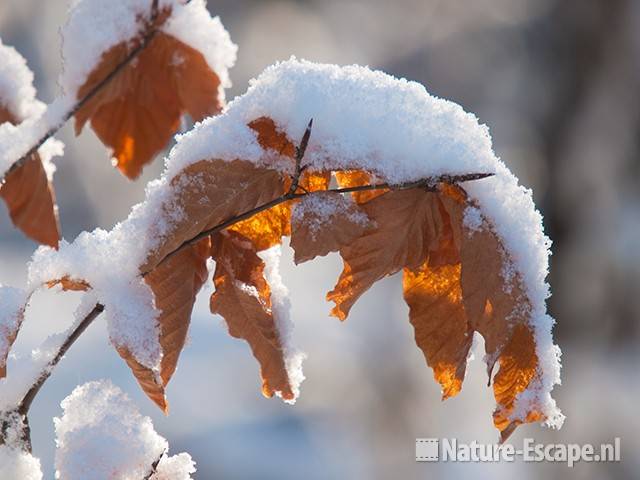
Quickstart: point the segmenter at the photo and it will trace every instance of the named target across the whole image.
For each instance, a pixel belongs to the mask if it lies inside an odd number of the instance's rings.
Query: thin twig
[[[54,368],[64,356],[69,349],[88,327],[104,310],[103,304],[96,304],[92,311],[88,314],[83,319],[74,329],[64,342],[54,357],[50,360],[35,384],[28,390],[18,408],[19,413],[26,416],[30,408],[33,401],[46,381],[50,376]]]
[[[145,476],[143,480],[149,480],[157,471],[158,466],[162,459],[165,455],[168,452],[164,451],[163,452],[153,463],[152,463],[150,472]]]
[[[150,26],[144,34],[140,43],[110,72],[83,97],[67,111],[60,121],[51,127],[25,154],[12,164],[0,178],[0,185],[4,184],[5,179],[13,172],[24,165],[31,155],[35,154],[42,145],[59,131],[66,123],[70,119],[84,106],[92,99],[126,67],[133,60],[145,49],[156,35],[158,31],[154,26],[158,16],[158,0],[153,0],[150,19],[148,25]]]

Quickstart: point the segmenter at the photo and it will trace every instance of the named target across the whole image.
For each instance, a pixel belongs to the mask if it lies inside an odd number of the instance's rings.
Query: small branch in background
[[[63,116],[61,120],[49,128],[45,134],[21,157],[12,164],[6,172],[0,176],[0,185],[4,184],[4,180],[13,172],[24,165],[29,158],[38,151],[46,141],[53,137],[76,113],[92,99],[108,84],[146,48],[157,34],[158,30],[153,27],[158,16],[158,0],[153,0],[149,25],[150,26],[144,34],[140,43],[110,72],[83,97],[76,102]]]
[[[143,480],[150,480],[151,478],[157,471],[158,466],[164,456],[167,452],[165,451],[152,463],[151,467],[151,471],[145,476]]]
[[[295,194],[298,189],[302,173],[304,171],[305,167],[302,166],[302,161],[306,152],[311,134],[311,132],[313,125],[313,119],[311,119],[303,135],[300,145],[296,147],[295,170],[294,175],[292,179],[292,184],[288,193],[291,194]]]
[[[64,342],[52,360],[47,365],[42,374],[34,385],[29,389],[18,407],[18,412],[26,417],[33,401],[46,381],[50,376],[53,370],[69,349],[88,327],[104,310],[104,306],[98,303],[88,315],[77,325]]]

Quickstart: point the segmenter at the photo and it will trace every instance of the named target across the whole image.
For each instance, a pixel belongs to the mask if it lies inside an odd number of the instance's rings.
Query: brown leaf
[[[281,155],[289,158],[294,159],[296,152],[296,148],[284,131],[279,128],[271,118],[267,117],[261,117],[250,122],[248,126],[256,132],[259,143],[264,150],[272,150]]]
[[[159,340],[162,354],[159,377],[152,371],[138,363],[126,349],[117,349],[130,367],[143,390],[165,413],[169,410],[165,394],[165,389],[176,369],[178,360],[186,340],[193,308],[197,295],[207,278],[208,274],[206,262],[210,254],[210,239],[206,238],[198,243],[182,250],[159,264],[155,269],[145,276],[144,280],[154,293],[155,306],[160,312],[158,319],[160,330]]]
[[[6,202],[13,224],[29,237],[39,243],[57,248],[60,235],[58,216],[53,187],[49,181],[41,160],[38,154],[32,154],[23,165],[6,176],[4,185],[0,186],[0,196]],[[0,103],[0,123],[9,122],[15,124],[18,120],[6,109]]]
[[[181,172],[172,182],[174,193],[173,197],[165,206],[160,216],[171,224],[169,231],[164,233],[160,245],[150,254],[141,270],[145,272],[152,269],[171,252],[175,250],[186,241],[223,222],[277,198],[285,192],[284,179],[277,171],[256,166],[250,162],[239,160],[231,162],[221,160],[199,161]],[[177,220],[172,212],[178,206],[183,214]],[[157,235],[154,231],[149,235]]]
[[[262,389],[264,396],[271,397],[278,391],[285,400],[294,400],[294,394],[286,368],[282,345],[271,307],[271,291],[264,275],[265,264],[258,256],[250,241],[234,232],[213,235],[211,252],[216,264],[214,276],[215,292],[212,296],[210,304],[212,313],[221,315],[227,323],[230,335],[248,342],[255,357],[261,365]]]
[[[457,394],[461,388],[474,330],[484,337],[488,370],[490,377],[496,360],[500,366],[493,385],[497,406],[494,416],[494,423],[500,431],[503,442],[520,423],[543,420],[543,415],[534,404],[527,413],[524,420],[510,418],[514,411],[517,396],[531,386],[537,375],[538,362],[533,333],[529,324],[530,304],[522,288],[521,281],[500,241],[486,219],[478,229],[468,229],[463,223],[465,208],[474,207],[460,188],[446,185],[441,187],[439,195],[439,215],[443,228],[437,230],[438,242],[428,241],[433,247],[428,253],[428,258],[419,268],[407,267],[404,274],[404,296],[410,308],[410,319],[415,330],[416,340],[442,389],[444,399]]]
[[[461,390],[466,368],[467,358],[473,337],[473,330],[470,329],[462,303],[462,292],[460,286],[460,265],[445,265],[432,268],[426,261],[418,270],[405,269],[403,279],[404,297],[410,309],[410,319],[415,331],[415,339],[418,346],[424,353],[427,363],[433,369],[435,379],[441,384],[443,400],[454,396]]]
[[[211,70],[200,52],[165,33],[158,31],[143,51],[76,113],[76,134],[79,134],[86,122],[90,120],[93,129],[104,144],[112,149],[120,171],[131,179],[137,178],[146,164],[165,147],[179,127],[181,115],[188,113],[195,122],[222,110],[223,101],[219,96],[220,80],[217,74]],[[142,34],[137,38],[120,43],[104,53],[100,62],[93,70],[76,95],[81,99],[98,84],[142,42]],[[165,10],[157,22],[156,27],[160,26],[170,14]]]
[[[87,291],[91,289],[91,285],[87,281],[80,279],[74,279],[68,276],[64,276],[63,278],[52,280],[46,283],[47,288],[51,289],[57,286],[61,286],[63,291],[74,291],[83,292]]]
[[[352,201],[339,194],[323,193],[316,193],[314,198],[309,197],[297,208],[304,207],[302,215],[294,214],[292,222],[292,231],[290,245],[294,250],[294,262],[298,264],[311,260],[318,256],[323,256],[352,244],[355,240],[362,236],[369,226],[364,212]],[[307,207],[307,200],[336,203],[337,210],[327,217],[322,211]]]
[[[344,321],[356,300],[377,281],[404,268],[417,269],[424,262],[429,251],[437,248],[440,237],[439,232],[445,228],[440,213],[441,204],[437,193],[414,189],[409,190],[390,191],[361,205],[364,212],[377,227],[369,230],[362,236],[353,242],[344,246],[340,251],[345,266],[337,284],[326,297],[336,304],[331,314]]]

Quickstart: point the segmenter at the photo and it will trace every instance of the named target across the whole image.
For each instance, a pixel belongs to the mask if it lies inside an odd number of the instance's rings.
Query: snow
[[[41,480],[43,477],[39,460],[30,454],[19,449],[4,445],[0,445],[0,479]]]
[[[12,47],[4,45],[0,37],[0,106],[4,106],[16,117],[20,120],[31,117],[40,115],[45,109],[45,105],[36,99],[36,91],[33,85],[34,75],[27,65],[26,60]]]
[[[23,125],[15,126],[8,123],[0,124],[0,179],[10,166],[36,143],[57,119],[60,114],[60,110],[55,108],[48,112],[45,104],[36,99],[36,91],[33,85],[34,77],[25,60],[13,47],[5,46],[0,38],[0,106],[6,107]],[[55,167],[51,160],[53,156],[62,156],[65,145],[54,139],[50,139],[38,150],[49,179],[52,180]]]
[[[146,201],[135,207],[129,217],[109,232],[101,230],[83,234],[71,244],[63,242],[58,253],[45,247],[38,250],[31,265],[30,278],[32,285],[69,274],[89,281],[110,312],[120,318],[118,326],[135,329],[132,335],[123,330],[117,333],[132,338],[118,339],[140,347],[133,353],[145,358],[150,366],[157,357],[154,345],[145,345],[140,335],[153,331],[155,318],[150,314],[151,294],[138,279],[138,268],[170,228],[173,218],[158,219],[158,212],[165,208],[177,219],[183,212],[173,204],[171,180],[189,165],[204,159],[234,160],[238,158],[281,169],[281,162],[274,162],[273,152],[264,152],[258,142],[256,133],[246,125],[260,116],[269,116],[293,141],[299,141],[310,119],[314,118],[314,126],[303,164],[313,170],[362,169],[373,172],[380,181],[396,184],[444,174],[493,173],[493,177],[464,184],[465,189],[481,214],[474,211],[467,212],[465,222],[472,227],[485,217],[499,237],[522,280],[531,306],[530,323],[536,338],[536,348],[542,375],[537,385],[521,396],[515,415],[520,415],[529,401],[541,406],[549,425],[559,427],[564,419],[550,395],[554,385],[559,383],[559,348],[553,344],[551,333],[553,321],[546,313],[546,300],[549,295],[547,277],[551,242],[544,234],[541,215],[534,206],[531,191],[519,185],[518,180],[493,152],[489,129],[455,103],[431,96],[422,85],[359,66],[322,65],[292,59],[269,68],[252,83],[247,93],[231,102],[222,115],[206,119],[189,132],[179,137],[167,160],[164,176],[148,185]],[[290,332],[285,289],[275,268],[269,266],[276,308],[283,308],[277,316],[284,339]],[[289,344],[290,373],[301,380],[300,357]],[[275,264],[276,251],[267,254],[268,265]]]
[[[59,83],[69,96],[75,96],[78,90],[85,82],[88,76],[99,62],[103,53],[119,43],[129,41],[139,35],[142,27],[141,21],[150,17],[152,0],[121,0],[117,2],[106,2],[102,0],[75,0],[70,8],[68,20],[62,30],[64,69]],[[221,79],[221,92],[224,99],[224,89],[231,85],[229,78],[228,71],[235,63],[237,48],[231,41],[228,33],[224,28],[218,17],[212,18],[208,11],[204,0],[193,0],[185,6],[181,0],[160,0],[158,4],[160,10],[167,8],[171,8],[171,16],[160,30],[201,52],[208,64]]]
[[[293,400],[285,400],[286,403],[294,404],[300,393],[300,386],[305,378],[301,367],[306,355],[295,347],[292,341],[294,325],[290,315],[291,306],[288,296],[288,290],[282,280],[280,273],[281,246],[277,245],[257,254],[265,263],[265,277],[271,288],[271,295],[272,311],[281,341],[285,366],[294,396]],[[275,393],[280,396],[280,392]]]
[[[28,299],[28,295],[24,290],[0,285],[0,366],[4,365],[10,349],[10,338],[16,336],[22,321],[25,307]]]
[[[104,380],[87,383],[76,388],[61,404],[63,412],[62,418],[54,418],[57,448],[55,460],[57,478],[68,480],[102,480],[108,478],[117,478],[121,480],[139,480],[149,475],[153,464],[162,457],[156,474],[150,478],[158,480],[187,480],[195,470],[190,456],[186,454],[166,458],[168,442],[155,431],[151,419],[141,415],[129,397],[109,381]]]
[[[163,457],[157,468],[156,473],[152,476],[150,480],[191,480],[191,474],[196,472],[195,464],[190,455],[186,453],[182,453],[171,457]]]
[[[294,206],[291,220],[293,225],[300,225],[304,222],[308,227],[313,238],[326,224],[338,217],[346,216],[349,221],[354,224],[364,226],[370,225],[371,221],[363,211],[354,207],[355,203],[350,195],[343,196],[324,193],[320,192],[306,197]]]
[[[124,347],[131,352],[139,363],[158,372],[162,354],[159,339],[158,312],[154,306],[152,291],[139,275],[139,266],[145,258],[144,241],[148,234],[148,223],[141,229],[132,228],[126,231],[129,235],[122,235],[118,226],[111,232],[98,229],[91,233],[83,232],[72,245],[63,240],[60,244],[58,252],[48,247],[40,247],[36,252],[30,266],[29,275],[30,285],[34,288],[52,279],[59,279],[71,274],[72,278],[85,280],[92,286],[94,294],[105,307],[104,314],[106,318],[110,339],[115,347]]]

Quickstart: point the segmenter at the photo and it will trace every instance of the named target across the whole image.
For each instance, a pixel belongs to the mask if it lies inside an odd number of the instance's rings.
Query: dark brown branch
[[[151,27],[147,29],[140,42],[105,78],[90,89],[88,93],[75,104],[65,114],[59,122],[51,127],[25,154],[12,164],[9,168],[0,178],[0,185],[4,184],[4,180],[13,172],[24,165],[27,160],[48,140],[56,134],[66,123],[70,119],[84,106],[92,99],[126,67],[133,60],[146,48],[158,32],[153,26],[158,16],[158,0],[153,0],[149,24]]]
[[[61,346],[54,358],[50,360],[42,374],[33,386],[26,393],[18,408],[19,413],[26,416],[33,401],[46,381],[50,376],[54,368],[64,356],[69,349],[88,327],[104,310],[103,304],[97,304],[93,309],[74,329]]]
[[[157,471],[158,466],[162,459],[166,453],[167,452],[164,452],[152,463],[150,472],[145,476],[143,480],[149,480]]]

